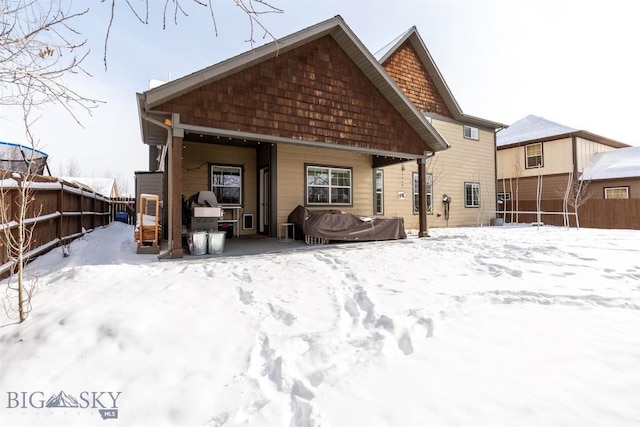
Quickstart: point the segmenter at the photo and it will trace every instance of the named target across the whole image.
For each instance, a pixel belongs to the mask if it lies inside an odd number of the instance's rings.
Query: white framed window
[[[605,199],[629,199],[629,187],[608,187],[604,189],[604,193]]]
[[[465,207],[469,207],[476,208],[480,207],[480,183],[474,182],[464,182],[465,190]]]
[[[543,156],[542,143],[533,143],[525,146],[525,160],[526,168],[534,168],[543,166]]]
[[[240,206],[242,203],[242,168],[238,166],[218,165],[210,165],[211,186],[211,190],[215,193],[218,203],[222,205]]]
[[[433,178],[432,174],[425,174],[425,204],[427,214],[433,214]],[[413,173],[412,178],[413,176],[413,214],[419,214],[419,177],[418,173]]]
[[[509,192],[502,192],[497,194],[498,200],[509,201],[511,200],[511,193]]]
[[[306,165],[306,201],[307,205],[352,205],[352,170],[345,168],[314,166]]]
[[[463,134],[465,139],[479,140],[479,129],[475,127],[468,126],[464,126],[463,129]]]
[[[384,171],[380,169],[376,169],[374,179],[375,183],[374,206],[374,213],[378,215],[384,214]]]

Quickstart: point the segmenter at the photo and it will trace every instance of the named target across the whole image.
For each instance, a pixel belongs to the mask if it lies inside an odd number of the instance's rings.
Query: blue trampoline
[[[48,155],[41,151],[28,147],[17,144],[9,143],[0,141],[0,170],[23,173],[28,173],[40,175],[44,175],[45,168],[49,173],[47,162]]]

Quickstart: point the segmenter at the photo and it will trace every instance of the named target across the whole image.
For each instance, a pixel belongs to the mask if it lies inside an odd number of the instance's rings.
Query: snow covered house
[[[603,205],[591,200],[635,195],[626,175],[615,178],[605,163],[618,161],[622,165],[630,163],[635,151],[628,145],[584,130],[580,130],[556,123],[534,115],[529,115],[497,133],[497,155],[498,199],[502,202],[500,209],[507,211],[534,212],[539,208],[543,212],[542,221],[547,224],[562,225],[564,220],[557,213],[563,212],[563,201],[566,192],[570,194],[568,212],[574,212],[571,202],[575,197],[580,181],[593,181],[580,197],[585,203],[580,209],[580,224],[584,226],[610,228],[640,228],[640,222],[631,215],[607,212],[613,208],[613,204]],[[517,222],[528,222],[537,220],[531,214],[517,215]],[[615,209],[630,212],[616,205]],[[506,219],[515,218],[507,214]],[[576,224],[572,218],[570,224]]]
[[[583,172],[580,179],[589,183],[590,197],[604,199],[640,199],[640,147],[629,147],[610,151],[602,152],[595,154],[592,159]]]
[[[515,199],[516,195],[520,201],[535,201],[538,187],[538,176],[542,176],[542,200],[563,199],[570,177],[577,180],[596,153],[606,152],[630,146],[623,143],[583,130],[575,129],[537,116],[529,115],[497,133],[497,161],[498,197],[508,202]]]
[[[167,193],[164,205],[168,210],[168,241],[172,257],[183,257],[183,200],[202,190],[214,192],[225,214],[220,222],[233,224],[237,235],[262,233],[274,237],[298,204],[310,209],[333,209],[361,215],[378,215],[379,182],[390,191],[396,191],[396,185],[385,185],[387,178],[378,172],[395,164],[400,171],[407,165],[417,172],[418,184],[414,190],[409,186],[404,196],[404,207],[382,210],[384,216],[409,214],[421,236],[426,235],[428,210],[427,159],[451,147],[447,135],[455,135],[456,144],[469,124],[469,138],[492,146],[487,157],[490,166],[483,170],[490,176],[487,186],[495,190],[494,144],[486,138],[497,124],[460,115],[448,95],[442,99],[449,112],[429,111],[443,121],[437,125],[423,112],[430,106],[417,104],[398,85],[398,75],[392,78],[387,70],[361,42],[339,15],[271,43],[138,94],[138,102],[142,139],[149,147],[150,171],[163,170]],[[478,189],[470,187],[471,200],[478,197]],[[437,78],[438,91],[443,91],[444,80]],[[413,197],[420,202],[412,206]]]
[[[116,179],[112,178],[81,177],[80,177],[60,177],[61,180],[74,183],[80,186],[103,196],[112,198],[120,196],[119,189]]]

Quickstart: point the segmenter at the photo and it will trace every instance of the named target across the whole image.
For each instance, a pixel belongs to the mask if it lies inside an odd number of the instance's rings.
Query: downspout
[[[495,181],[494,186],[495,184],[494,193],[495,197],[496,219],[498,216],[499,208],[498,203],[498,199],[497,195],[499,187],[498,181],[497,160],[497,133],[505,128],[504,127],[500,127],[494,130],[493,148],[494,146],[494,173]],[[503,200],[503,209],[506,209],[506,200]],[[504,183],[505,177],[503,172],[502,181],[503,179],[503,189],[504,187]],[[505,221],[506,214],[503,214],[503,221]]]
[[[572,144],[573,170],[571,182],[570,184],[573,189],[574,186],[574,181],[578,175],[578,163],[577,142],[576,135],[572,135],[571,140],[572,140]],[[577,200],[579,195],[582,188],[582,180],[580,180],[578,191],[576,194],[574,205],[574,209],[576,221],[576,226],[579,230],[579,223],[577,211]]]
[[[577,143],[576,136],[572,134],[572,148],[573,172],[573,176],[576,177],[578,176],[578,164],[577,147]]]

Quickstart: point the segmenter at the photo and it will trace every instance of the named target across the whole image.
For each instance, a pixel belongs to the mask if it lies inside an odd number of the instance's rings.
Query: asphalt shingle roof
[[[505,129],[500,130],[496,135],[496,143],[498,147],[516,143],[534,140],[557,135],[561,135],[578,131],[579,130],[560,124],[556,123],[534,115],[529,115],[524,118],[517,121]]]

